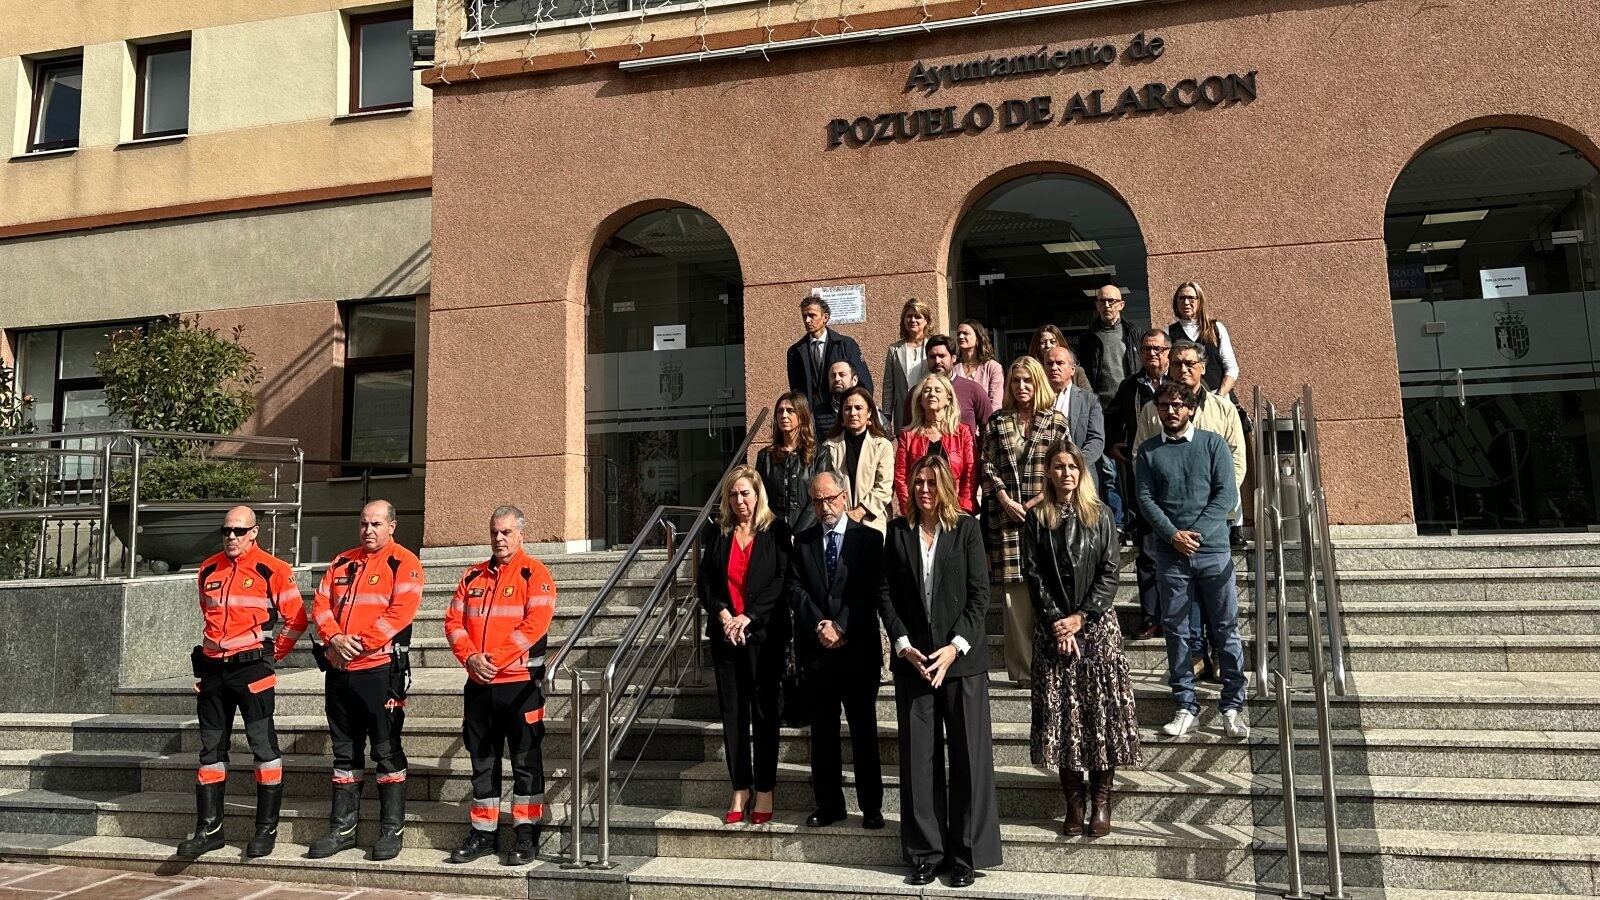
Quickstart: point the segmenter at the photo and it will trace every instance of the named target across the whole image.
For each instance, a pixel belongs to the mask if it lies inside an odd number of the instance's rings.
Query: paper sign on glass
[[[686,325],[682,324],[675,325],[659,325],[654,327],[653,338],[653,347],[654,351],[675,350],[683,350],[686,346]]]
[[[1480,269],[1480,277],[1482,289],[1482,295],[1484,299],[1528,296],[1528,285],[1525,267],[1510,267],[1495,269]]]

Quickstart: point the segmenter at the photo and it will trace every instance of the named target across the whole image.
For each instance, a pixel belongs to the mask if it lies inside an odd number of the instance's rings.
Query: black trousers
[[[325,711],[329,725],[333,755],[334,783],[362,782],[364,759],[368,747],[381,783],[405,781],[407,764],[401,736],[405,716],[403,701],[391,695],[392,663],[374,668],[352,672],[330,669],[325,675]]]
[[[784,666],[784,641],[776,641],[771,644],[750,644],[734,647],[717,636],[710,641],[720,711],[722,716],[725,752],[733,790],[773,791],[776,781],[780,722],[779,713],[779,684]]]
[[[544,807],[544,774],[542,754],[542,740],[545,732],[542,681],[530,680],[486,685],[469,679],[464,689],[463,742],[471,758],[473,795],[471,818],[473,828],[492,831],[497,827],[502,786],[501,760],[508,746],[513,775],[513,822],[517,825],[542,823]]]
[[[1135,565],[1137,585],[1141,609],[1140,627],[1161,621],[1161,603],[1156,572],[1156,566],[1151,542],[1158,540],[1153,535],[1143,534],[1136,540],[1137,552]]]
[[[987,674],[947,678],[937,690],[918,676],[895,673],[895,683],[901,765],[901,837],[904,860],[909,864],[952,862],[976,869],[992,868],[1002,862],[993,761],[993,749]],[[949,766],[947,779],[945,761],[947,751]]]
[[[876,703],[879,685],[876,664],[865,668],[844,661],[824,658],[807,670],[806,683],[812,706],[810,745],[812,783],[816,809],[841,816],[845,811],[843,787],[840,730],[841,707],[848,724],[859,807],[863,814],[880,813],[882,809],[883,787],[877,729]]]
[[[219,782],[226,778],[230,744],[236,712],[242,714],[246,736],[255,761],[257,781],[264,784],[281,784],[281,758],[273,721],[275,705],[275,677],[272,663],[263,660],[240,665],[214,661],[201,662],[196,703],[201,743],[198,779],[201,783]]]

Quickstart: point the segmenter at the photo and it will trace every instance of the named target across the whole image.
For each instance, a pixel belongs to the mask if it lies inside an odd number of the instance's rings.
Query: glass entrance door
[[[1386,240],[1412,489],[1419,532],[1452,532],[1583,529],[1600,523],[1600,387],[1595,363],[1600,341],[1600,293],[1596,284],[1596,170],[1561,142],[1525,131],[1496,129],[1454,137],[1423,153],[1402,175],[1389,199]]]
[[[591,540],[608,547],[629,543],[655,508],[663,504],[701,505],[710,494],[744,436],[745,418],[742,277],[732,242],[714,219],[695,209],[675,208],[648,214],[628,223],[607,241],[591,267],[588,290],[586,384],[589,532]]]

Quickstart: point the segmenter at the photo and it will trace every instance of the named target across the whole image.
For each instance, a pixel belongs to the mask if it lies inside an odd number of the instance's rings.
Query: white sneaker
[[[1167,735],[1175,737],[1183,735],[1191,731],[1197,726],[1198,720],[1196,714],[1185,708],[1177,711],[1172,721],[1162,727],[1162,731]]]
[[[1241,712],[1237,710],[1229,710],[1221,714],[1223,731],[1227,737],[1235,739],[1245,739],[1249,737],[1250,729]]]

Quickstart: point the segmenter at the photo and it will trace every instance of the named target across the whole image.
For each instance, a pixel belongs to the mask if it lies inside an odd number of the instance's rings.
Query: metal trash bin
[[[1282,540],[1289,543],[1301,542],[1302,530],[1301,504],[1302,474],[1297,451],[1304,434],[1297,432],[1294,420],[1288,417],[1280,417],[1271,421],[1271,435],[1258,434],[1258,440],[1270,440],[1274,442],[1271,448],[1276,460],[1278,488],[1278,506],[1283,522]],[[1272,505],[1273,496],[1266,497],[1268,507]]]

